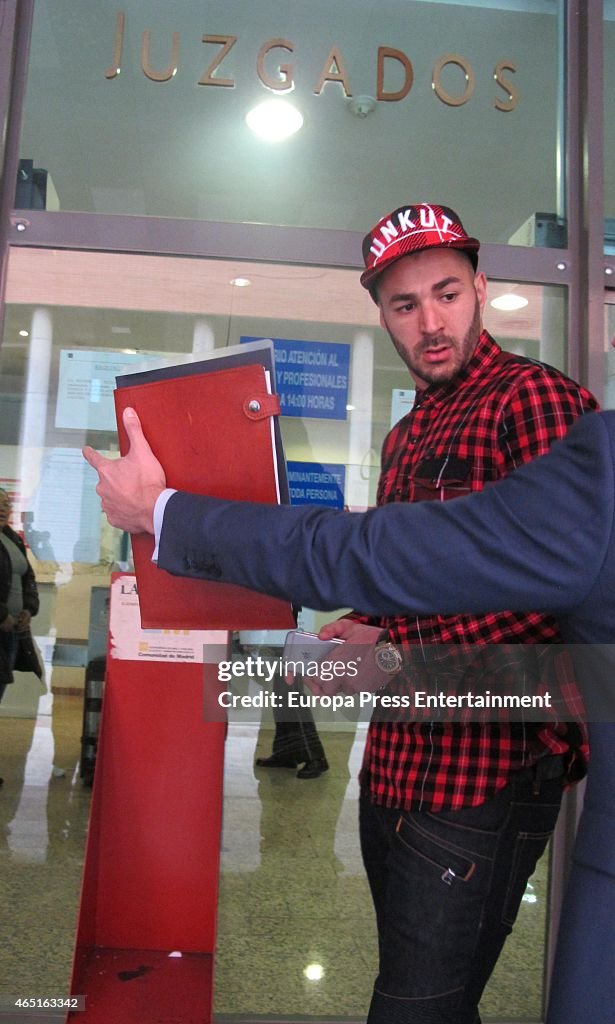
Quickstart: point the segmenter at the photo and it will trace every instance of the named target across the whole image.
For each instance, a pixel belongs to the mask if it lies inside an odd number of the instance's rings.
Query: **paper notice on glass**
[[[136,576],[127,574],[115,577],[111,585],[110,619],[109,623],[110,637],[109,649],[111,658],[130,661],[154,661],[175,664],[215,664],[226,655],[227,632],[220,630],[155,629],[142,629]]]

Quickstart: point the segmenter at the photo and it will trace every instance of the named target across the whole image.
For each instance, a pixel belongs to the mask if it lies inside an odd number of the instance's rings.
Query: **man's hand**
[[[128,435],[130,446],[128,454],[120,459],[108,459],[88,446],[83,449],[84,458],[99,473],[99,481],[96,490],[101,499],[102,507],[111,525],[132,533],[148,532],[154,534],[153,511],[157,498],[166,486],[165,474],[143,434],[138,416],[133,409],[127,408],[123,415],[123,423]]]
[[[347,618],[341,618],[322,627],[318,635],[320,639],[331,639],[335,637],[342,639],[346,642],[321,661],[326,662],[335,662],[338,666],[343,662],[350,667],[347,674],[342,676],[336,675],[335,679],[324,681],[317,677],[304,678],[304,682],[315,693],[321,695],[332,695],[340,691],[346,694],[376,691],[390,681],[391,677],[379,670],[374,661],[374,647],[382,632],[381,628],[363,624]]]
[[[0,631],[5,632],[12,632],[14,628],[15,622],[14,618],[9,614],[3,621],[0,625]]]

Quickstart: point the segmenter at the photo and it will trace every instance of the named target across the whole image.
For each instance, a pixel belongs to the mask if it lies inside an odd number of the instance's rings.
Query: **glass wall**
[[[560,3],[550,0],[519,4],[385,0],[376,7],[361,0],[314,0],[309,4],[212,2],[204,6],[188,2],[81,0],[77,19],[73,0],[40,0],[36,4],[21,149],[22,166],[16,206],[39,204],[52,209],[365,231],[368,225],[403,202],[431,198],[456,208],[484,242],[565,246],[564,147]],[[250,109],[270,98],[291,103],[305,118],[301,131],[274,145],[255,136],[244,120]]]
[[[344,504],[361,510],[374,502],[380,449],[386,433],[407,407],[412,383],[378,321],[378,311],[352,271],[204,260],[193,260],[23,249],[14,251],[10,267],[4,341],[0,351],[2,386],[0,441],[5,453],[3,471],[21,481],[21,503],[34,518],[31,525],[35,532],[46,530],[57,561],[79,561],[80,550],[110,563],[119,558],[120,548],[91,528],[93,511],[82,494],[92,489],[88,466],[82,466],[80,448],[86,443],[109,452],[117,447],[113,392],[116,374],[205,357],[208,353],[257,338],[273,339],[282,412],[282,428],[287,457],[293,461],[338,464],[344,468]],[[490,281],[485,323],[506,348],[563,368],[567,367],[565,290],[559,287]],[[334,353],[344,371],[335,382],[325,381],[315,397],[286,364],[288,350],[312,345]],[[65,508],[66,480],[74,471],[76,489],[70,519]],[[57,501],[64,507],[57,528],[51,529]],[[329,385],[341,393],[326,392]]]
[[[282,425],[286,457],[296,468],[336,467],[343,504],[362,509],[374,501],[381,443],[388,429],[409,405],[412,382],[378,322],[377,310],[353,271],[278,265],[22,249],[11,254],[3,345],[0,350],[0,475],[15,485],[16,524],[24,529],[44,599],[44,613],[35,623],[36,638],[47,656],[47,694],[28,691],[29,713],[56,726],[55,747],[42,744],[36,733],[11,738],[18,764],[35,756],[50,770],[41,785],[46,800],[37,811],[38,828],[18,866],[8,859],[3,874],[5,884],[25,883],[41,898],[39,879],[44,880],[49,900],[62,899],[64,912],[54,926],[54,955],[40,981],[46,989],[67,990],[88,797],[57,725],[63,704],[82,685],[84,666],[99,638],[94,617],[113,565],[130,558],[124,537],[107,526],[94,491],[95,478],[79,455],[83,443],[113,454],[117,449],[112,394],[114,373],[201,357],[250,337],[273,338],[281,352],[308,346],[348,353],[347,389],[336,419],[325,400],[309,415],[295,415],[291,395],[302,396],[277,363],[279,390],[288,399]],[[254,757],[270,753],[274,723],[267,712],[260,722],[232,722],[227,743],[216,1005],[220,1017],[262,1014],[361,1019],[368,1001],[376,963],[376,940],[372,910],[357,840],[357,777],[365,736],[364,725],[319,730],[331,768],[323,779],[302,783],[290,773],[253,772]],[[549,871],[545,857],[525,894],[519,922],[483,1003],[488,1019],[540,1018]],[[566,289],[494,280],[489,285],[486,325],[505,348],[566,367]],[[7,955],[3,986],[12,991],[30,965],[30,948],[44,948],[49,925],[43,918],[29,921],[29,938]],[[235,657],[276,642],[275,635],[234,637]],[[499,310],[490,303],[515,295],[515,310]],[[330,618],[305,609],[309,627]],[[16,714],[17,695],[3,709],[4,717]],[[52,763],[69,774],[62,779],[53,776]],[[21,693],[21,713],[27,714],[26,695]],[[64,838],[57,814],[65,815]],[[72,726],[75,745],[81,724]]]

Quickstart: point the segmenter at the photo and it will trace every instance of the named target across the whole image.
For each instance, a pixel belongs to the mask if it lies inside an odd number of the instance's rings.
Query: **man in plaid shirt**
[[[379,934],[380,964],[367,1024],[480,1024],[479,1000],[519,908],[526,884],[554,829],[564,784],[584,775],[587,750],[582,723],[371,721],[361,775],[360,823],[362,851],[375,905]],[[366,268],[360,280],[379,307],[381,323],[416,382],[415,407],[390,432],[383,446],[378,502],[446,500],[481,488],[548,450],[578,416],[598,406],[589,392],[550,366],[503,352],[482,326],[487,278],[476,270],[479,242],[467,235],[456,212],[445,207],[423,204],[402,207],[380,221],[363,241]],[[475,615],[368,618],[356,612],[323,628],[319,634],[374,646],[375,665],[391,677],[401,668],[400,645],[543,644],[560,641],[557,625],[551,616],[530,612]],[[568,661],[568,690],[574,698],[572,667]]]

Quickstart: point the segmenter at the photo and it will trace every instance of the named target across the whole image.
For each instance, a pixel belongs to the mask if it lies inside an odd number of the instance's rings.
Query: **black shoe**
[[[268,757],[257,757],[255,763],[256,767],[265,768],[282,768],[295,769],[298,763],[297,759],[291,757],[278,754],[273,754]]]
[[[297,773],[297,778],[303,779],[316,778],[329,769],[328,761],[324,758],[317,758],[306,761],[304,765]]]

